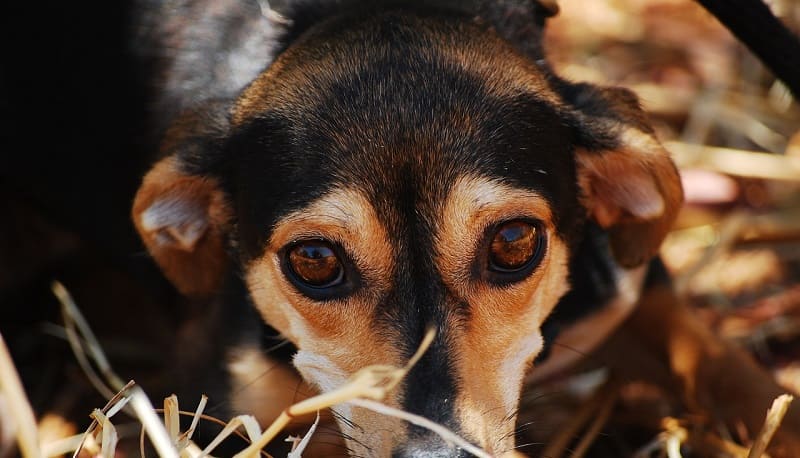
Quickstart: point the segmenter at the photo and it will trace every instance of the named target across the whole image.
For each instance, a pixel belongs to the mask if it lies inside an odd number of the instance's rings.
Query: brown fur
[[[403,365],[422,320],[439,320],[440,336],[422,372],[423,383],[433,383],[431,372],[455,379],[442,384],[443,392],[419,393],[420,386],[399,387],[385,403],[431,412],[439,401],[455,407],[449,420],[469,439],[497,455],[513,447],[515,413],[525,372],[542,348],[541,326],[568,288],[569,226],[582,227],[583,211],[609,233],[612,251],[620,267],[640,266],[655,255],[680,206],[682,195],[678,174],[631,92],[616,89],[570,86],[515,49],[478,21],[450,21],[402,14],[361,22],[353,30],[338,28],[335,19],[306,31],[239,95],[231,112],[233,128],[253,150],[250,155],[293,171],[331,187],[320,198],[296,199],[288,216],[271,209],[269,218],[245,220],[260,209],[246,208],[238,222],[239,247],[250,257],[243,269],[246,286],[261,317],[299,348],[293,363],[308,383],[323,392],[336,388],[361,367],[377,364]],[[766,376],[695,323],[684,309],[669,307],[675,297],[645,296],[638,311],[632,312],[643,271],[632,273],[631,296],[583,319],[576,327],[589,352],[631,313],[627,326],[656,362],[664,362],[666,377],[675,376],[690,405],[712,405],[745,394],[745,384],[720,385],[731,364],[739,364],[743,382],[765,384],[745,406],[765,406],[776,391]],[[177,164],[166,159],[146,177],[133,210],[147,247],[182,292],[205,293],[216,287],[225,268],[224,237],[230,215],[214,180],[182,175]],[[376,27],[394,28],[394,20],[404,23],[392,33],[417,33],[411,59],[397,62],[407,67],[424,58],[477,82],[466,87],[501,101],[490,114],[458,92],[436,109],[410,97],[394,107],[362,95],[382,90],[417,92],[413,75],[400,81],[365,71],[382,56],[391,56],[397,42],[377,39]],[[350,295],[313,299],[282,272],[281,249],[305,238],[324,239],[341,246],[363,279]],[[499,223],[521,218],[539,220],[548,251],[529,276],[500,285],[475,275],[475,267],[486,231]],[[336,408],[345,418],[359,425],[347,431],[352,454],[384,457],[404,446],[406,453],[440,445],[397,421],[347,405]],[[496,115],[508,123],[520,114],[503,108],[532,106],[549,136],[521,136],[515,145],[517,131],[497,136],[517,152],[526,150],[529,137],[543,147],[529,158],[477,143],[452,141],[476,136]],[[176,199],[191,209],[202,208],[203,237],[182,237],[180,217],[170,233],[178,243],[164,243],[158,228],[148,228],[140,216],[165,196]],[[553,181],[463,171],[461,161],[504,161],[491,171],[540,163],[555,169],[535,170]],[[261,188],[278,191],[276,172],[236,164],[246,192],[241,195],[261,203]],[[363,73],[374,78],[350,88],[358,95],[330,94]],[[289,151],[259,151],[272,128],[278,133],[274,144]],[[478,160],[461,150],[466,143],[491,152]],[[747,425],[756,425],[755,416],[733,406],[725,418],[748,415]],[[326,150],[309,153],[305,138],[320,138]],[[417,304],[394,304],[394,297],[411,297]],[[207,269],[195,291],[197,265]],[[351,101],[365,102],[365,114],[351,108]],[[255,393],[245,393],[239,403],[255,402]],[[271,230],[265,247],[257,233]],[[182,126],[170,141],[180,146]],[[307,190],[319,184],[299,178]],[[318,123],[304,121],[310,112]],[[393,137],[404,128],[412,134]],[[395,108],[400,115],[385,116]]]
[[[168,157],[160,162],[146,175],[134,201],[132,213],[134,223],[149,251],[165,274],[182,293],[191,296],[202,296],[215,292],[222,282],[228,263],[224,245],[224,235],[231,215],[224,197],[213,179],[188,175],[181,171],[176,158]],[[175,202],[175,215],[164,215],[163,223],[151,228],[143,219],[143,215],[156,204],[165,201]],[[187,226],[196,223],[202,226],[202,235],[183,240],[181,234],[185,232]]]
[[[618,262],[625,267],[636,266],[657,254],[660,245],[674,221],[683,199],[683,195],[678,173],[667,152],[651,134],[629,127],[620,135],[623,143],[618,151],[580,152],[576,155],[579,166],[579,182],[584,192],[584,204],[601,227],[609,229],[612,250]]]

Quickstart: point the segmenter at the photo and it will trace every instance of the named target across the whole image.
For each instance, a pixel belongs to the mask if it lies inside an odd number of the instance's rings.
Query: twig
[[[602,396],[599,408],[594,419],[576,447],[571,454],[571,458],[580,458],[584,457],[600,432],[607,422],[611,414],[619,393],[615,383],[601,392]]]
[[[120,394],[123,390],[129,390],[130,404],[136,416],[143,425],[146,432],[161,458],[178,458],[178,454],[172,443],[163,423],[159,420],[148,397],[141,388],[124,384],[119,376],[114,373],[97,339],[66,288],[60,282],[54,281],[52,285],[52,290],[61,303],[67,334],[74,352],[80,361],[85,360],[81,364],[84,369],[88,369],[87,375],[95,373],[86,359],[86,355],[75,330],[78,329],[88,345],[88,354],[95,363],[108,384],[118,389]],[[106,386],[102,382],[99,386]],[[115,397],[113,393],[109,397]]]
[[[590,419],[603,406],[603,402],[608,396],[608,392],[617,390],[616,383],[609,380],[599,389],[594,394],[590,399],[582,404],[576,414],[572,416],[558,433],[548,444],[541,456],[556,458],[563,456],[569,445],[579,432]]]
[[[9,351],[1,334],[0,337],[0,390],[4,393],[10,411],[17,426],[17,441],[23,456],[33,458],[39,458],[43,456],[38,442],[38,429],[36,423],[35,416],[14,365]]]
[[[768,446],[777,430],[781,424],[790,404],[793,400],[793,396],[785,394],[775,399],[770,409],[768,410],[765,422],[756,438],[747,458],[761,458]]]
[[[728,148],[702,146],[673,141],[665,143],[666,148],[671,152],[673,158],[680,168],[700,168],[743,177],[800,182],[800,158],[758,152],[739,150]]]

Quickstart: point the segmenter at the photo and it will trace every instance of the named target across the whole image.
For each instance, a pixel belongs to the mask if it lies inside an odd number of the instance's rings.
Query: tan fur
[[[188,175],[181,171],[176,157],[169,157],[156,164],[144,178],[135,198],[132,211],[133,221],[145,245],[164,273],[182,293],[191,296],[208,295],[217,290],[228,267],[224,236],[230,217],[230,212],[224,196],[214,179]],[[179,214],[182,206],[192,210],[184,212],[196,221],[187,221],[181,214],[167,218],[173,222],[167,226],[152,227],[143,217],[156,203],[170,201]],[[185,237],[180,236],[194,223],[203,228],[199,236]]]
[[[374,312],[378,299],[387,288],[392,269],[391,245],[371,206],[358,191],[339,188],[309,206],[288,216],[278,223],[263,257],[252,262],[247,270],[247,282],[256,305],[263,318],[287,337],[301,349],[296,360],[296,366],[307,380],[324,391],[334,388],[359,369],[373,364],[403,365],[402,351],[384,341],[373,325]],[[353,258],[363,276],[364,287],[353,296],[321,303],[304,296],[293,287],[281,272],[277,251],[286,244],[307,237],[323,237],[341,244]],[[363,427],[348,432],[362,442],[374,447],[371,453],[381,456],[389,454],[390,449],[380,450],[402,437],[404,426],[399,420],[375,414],[360,408],[347,407],[338,409],[348,419]],[[389,405],[400,406],[400,392],[385,401]],[[357,455],[366,453],[355,441],[349,444]]]
[[[463,328],[453,324],[454,354],[458,355],[457,374],[461,390],[456,401],[458,414],[466,432],[488,450],[497,453],[513,447],[514,410],[518,404],[523,375],[542,346],[540,326],[567,288],[567,268],[568,250],[565,243],[555,233],[550,209],[544,198],[532,192],[513,188],[483,177],[463,177],[453,188],[444,206],[437,238],[437,264],[450,291],[470,304],[470,319]],[[473,263],[472,257],[464,256],[465,247],[477,246],[488,226],[516,218],[531,218],[540,220],[547,237],[547,252],[540,265],[530,277],[516,284],[500,287],[472,280],[469,272]]]

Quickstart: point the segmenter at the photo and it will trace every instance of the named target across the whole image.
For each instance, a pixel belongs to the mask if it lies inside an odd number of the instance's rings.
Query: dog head
[[[188,295],[213,295],[228,277],[242,278],[261,317],[298,346],[294,363],[305,379],[325,391],[337,387],[359,368],[374,364],[402,365],[418,347],[427,327],[438,330],[433,345],[386,402],[445,425],[494,454],[514,447],[514,420],[524,374],[543,345],[540,327],[568,288],[569,258],[588,218],[607,230],[612,251],[620,266],[638,265],[653,255],[674,217],[682,197],[677,173],[629,91],[566,83],[522,54],[481,22],[448,14],[393,11],[342,16],[317,24],[294,41],[238,98],[222,117],[205,108],[179,121],[165,144],[169,154],[145,178],[133,207],[134,220],[150,252],[176,286]],[[458,456],[444,442],[416,428],[346,405],[339,410],[350,449],[358,455]]]

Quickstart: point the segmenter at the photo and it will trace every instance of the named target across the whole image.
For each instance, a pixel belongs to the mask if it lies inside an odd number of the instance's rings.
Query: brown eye
[[[501,273],[515,273],[533,265],[533,260],[538,259],[542,244],[542,236],[537,226],[523,221],[512,221],[498,227],[490,243],[489,250],[489,266],[490,270]]]
[[[288,265],[297,280],[307,286],[314,288],[328,288],[342,283],[344,276],[344,269],[335,251],[329,243],[322,241],[307,241],[296,244],[288,250]]]

